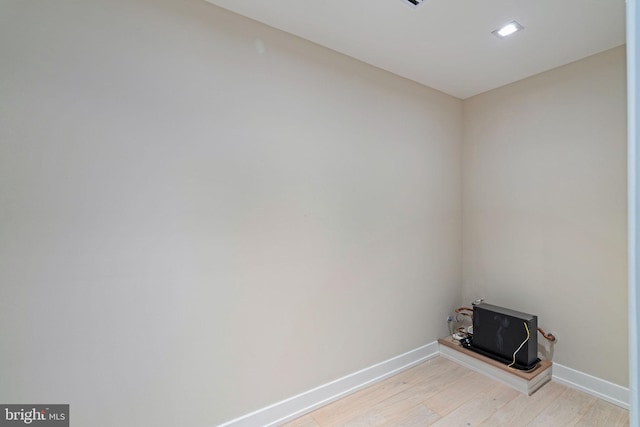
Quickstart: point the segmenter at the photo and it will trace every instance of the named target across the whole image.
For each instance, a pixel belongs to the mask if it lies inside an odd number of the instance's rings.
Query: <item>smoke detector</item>
[[[404,3],[414,8],[418,7],[420,5],[425,1],[423,0],[400,0]]]

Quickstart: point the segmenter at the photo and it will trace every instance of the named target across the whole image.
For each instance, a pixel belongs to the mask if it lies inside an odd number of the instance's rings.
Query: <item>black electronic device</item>
[[[537,356],[537,316],[528,314],[505,308],[483,303],[473,305],[473,332],[471,341],[463,344],[467,348],[520,370],[530,370],[536,367],[540,360]]]

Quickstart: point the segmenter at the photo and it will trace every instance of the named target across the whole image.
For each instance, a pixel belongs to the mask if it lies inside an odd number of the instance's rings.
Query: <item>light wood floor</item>
[[[314,427],[337,426],[363,427],[374,426],[412,427],[425,426],[447,427],[464,426],[481,426],[490,427],[501,426],[518,427],[522,426],[561,427],[573,426],[590,427],[629,426],[629,411],[584,393],[550,381],[530,397],[442,357],[437,357],[420,365],[312,412],[283,426],[290,427]]]

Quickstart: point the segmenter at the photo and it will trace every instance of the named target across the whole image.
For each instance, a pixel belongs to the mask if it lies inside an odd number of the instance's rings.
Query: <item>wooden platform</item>
[[[531,371],[526,372],[507,367],[508,366],[483,355],[474,352],[461,346],[458,341],[449,336],[438,340],[441,355],[513,388],[525,394],[530,395],[551,379],[552,373],[552,362],[545,360],[541,361],[538,367]]]

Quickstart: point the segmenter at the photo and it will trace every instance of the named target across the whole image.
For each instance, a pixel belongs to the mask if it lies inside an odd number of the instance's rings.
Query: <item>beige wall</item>
[[[433,341],[446,333],[445,316],[459,303],[461,276],[461,101],[217,8],[199,0],[106,0],[78,1],[10,0],[0,3],[0,251],[0,402],[70,402],[73,426],[215,425]]]
[[[626,182],[626,117],[625,50],[620,47],[469,99],[464,101],[463,212],[464,271],[463,300],[467,302],[482,296],[492,303],[538,314],[540,326],[557,332],[559,338],[554,357],[556,362],[621,385],[627,385]]]

